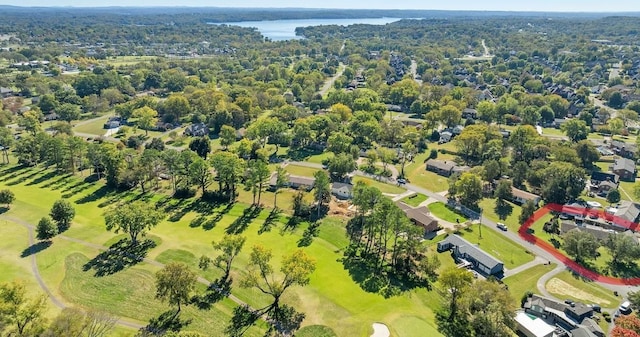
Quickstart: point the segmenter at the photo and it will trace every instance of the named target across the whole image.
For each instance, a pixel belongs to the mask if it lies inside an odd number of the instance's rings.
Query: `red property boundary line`
[[[556,204],[548,204],[536,211],[520,228],[518,232],[521,237],[528,242],[536,245],[554,256],[570,269],[584,277],[597,282],[615,285],[631,285],[635,286],[640,285],[640,277],[632,278],[619,278],[602,275],[579,264],[571,259],[561,252],[548,242],[543,240],[528,232],[528,229],[539,219],[552,211],[559,212],[570,213],[575,215],[592,216],[596,216],[610,221],[615,219],[617,224],[621,225],[626,228],[636,231],[640,224],[627,221],[607,213],[601,210],[589,209],[582,207],[572,207]]]

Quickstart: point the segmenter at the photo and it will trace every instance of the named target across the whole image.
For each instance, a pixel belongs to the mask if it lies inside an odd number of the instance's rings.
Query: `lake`
[[[284,20],[254,21],[227,22],[218,24],[232,25],[243,27],[256,28],[264,36],[274,41],[278,41],[294,39],[302,39],[302,37],[295,35],[295,28],[300,27],[327,25],[335,25],[346,26],[356,24],[361,24],[382,25],[398,21],[401,18],[390,18],[385,17],[381,18],[342,19],[306,19]],[[217,24],[219,23],[208,23],[211,24]]]

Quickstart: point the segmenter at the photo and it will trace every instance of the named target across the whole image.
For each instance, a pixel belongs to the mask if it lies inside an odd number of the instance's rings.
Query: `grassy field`
[[[363,181],[365,183],[369,186],[378,188],[382,193],[393,194],[401,194],[407,191],[405,189],[395,185],[388,184],[371,179],[363,177],[358,176],[353,178],[353,182],[354,184],[359,181]]]
[[[139,195],[138,190],[117,194],[107,190],[99,183],[86,182],[75,176],[60,175],[40,168],[16,169],[6,168],[0,171],[0,188],[10,188],[16,195],[16,203],[2,216],[19,219],[33,224],[46,214],[55,200],[65,197],[74,205],[77,215],[70,229],[64,233],[65,237],[85,241],[93,247],[60,238],[54,239],[51,246],[37,254],[37,263],[44,281],[55,295],[70,304],[108,310],[128,321],[143,321],[169,308],[154,299],[153,274],[159,267],[144,262],[109,276],[95,277],[93,270],[83,271],[83,265],[99,253],[95,246],[110,245],[122,236],[105,231],[103,216],[104,211],[120,202],[141,199],[164,208],[168,218],[150,232],[159,245],[148,252],[147,258],[161,262],[182,261],[195,268],[196,260],[202,255],[215,256],[210,243],[230,231],[240,231],[248,238],[245,248],[236,260],[231,274],[236,282],[233,288],[234,295],[256,307],[266,305],[268,298],[257,291],[238,287],[237,283],[244,274],[249,257],[249,246],[260,244],[273,249],[276,271],[284,254],[298,248],[308,224],[304,223],[294,228],[285,229],[286,217],[270,217],[270,209],[264,209],[254,217],[246,215],[247,204],[241,202],[251,195],[243,191],[239,202],[230,208],[188,200],[169,199],[162,195]],[[415,336],[417,331],[430,336],[439,336],[435,326],[433,308],[439,305],[439,297],[435,291],[417,289],[389,298],[364,291],[351,277],[340,261],[342,253],[348,244],[344,221],[337,218],[329,218],[321,222],[317,236],[305,249],[317,262],[317,268],[308,287],[294,287],[283,297],[283,302],[294,306],[307,315],[303,325],[322,325],[331,327],[337,336],[370,336],[372,322],[382,322],[388,325],[395,337]],[[17,257],[27,246],[26,231],[18,225],[4,227],[0,232],[6,240],[1,244],[0,267],[4,267],[3,279],[21,278],[27,281],[31,291],[40,292],[33,279],[27,259]],[[225,300],[214,305],[211,311],[185,310],[182,317],[194,319],[189,329],[206,332],[224,328],[234,304]],[[210,279],[220,276],[220,271],[215,269],[197,274]],[[288,208],[287,192],[278,196],[280,207]],[[265,192],[263,203],[268,205],[274,196]]]
[[[301,176],[306,177],[313,177],[314,173],[320,170],[318,169],[290,164],[286,166],[285,165],[285,170],[289,173],[293,175]]]
[[[588,304],[591,303],[599,304],[604,308],[616,308],[623,299],[613,295],[611,291],[593,282],[584,279],[575,275],[568,271],[564,271],[548,281],[545,286],[551,294],[561,299],[568,298]]]
[[[107,121],[110,115],[106,115],[95,119],[88,123],[82,125],[76,126],[72,129],[76,132],[86,133],[91,134],[98,136],[104,135],[107,130],[103,128],[104,123]]]
[[[463,223],[467,221],[467,218],[462,214],[456,212],[443,203],[441,202],[436,202],[428,205],[429,211],[436,217],[442,220],[453,223]]]
[[[412,184],[419,186],[434,192],[440,192],[448,190],[448,179],[435,173],[426,170],[426,167],[424,163],[429,154],[427,150],[427,153],[423,153],[418,155],[413,163],[406,165],[405,170],[405,174],[406,176]]]
[[[537,284],[538,279],[555,268],[557,264],[544,265],[546,264],[540,264],[524,271],[501,280],[509,286],[509,290],[518,307],[520,304],[520,300],[524,294],[528,291],[535,293],[538,293]]]
[[[502,261],[507,269],[511,269],[533,260],[535,257],[521,246],[493,230],[487,228],[481,229],[480,225],[476,224],[461,231],[459,235],[463,236],[468,241],[477,245],[487,253]]]
[[[420,204],[428,199],[427,196],[419,193],[416,193],[416,194],[403,198],[401,201],[409,205],[414,207],[418,207]]]
[[[506,207],[499,209],[496,206],[496,199],[484,198],[479,204],[483,211],[482,215],[493,221],[497,222],[501,222],[505,224],[511,230],[516,231],[520,228],[519,217],[521,213],[521,208],[519,205],[508,202],[506,203]]]

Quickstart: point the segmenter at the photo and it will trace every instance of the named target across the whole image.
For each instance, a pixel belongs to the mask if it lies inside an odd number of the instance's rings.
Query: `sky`
[[[473,10],[496,11],[543,11],[566,12],[640,12],[640,0],[619,0],[613,1],[591,0],[463,0],[395,0],[317,0],[313,1],[303,0],[196,0],[138,0],[134,1],[126,0],[0,0],[0,5],[31,6],[64,6],[87,7],[122,6],[188,6],[211,7],[272,7],[276,8],[289,7],[320,8],[347,8],[370,9],[422,9],[445,10]]]

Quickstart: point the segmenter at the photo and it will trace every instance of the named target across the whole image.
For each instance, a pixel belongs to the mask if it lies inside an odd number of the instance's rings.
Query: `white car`
[[[501,223],[497,223],[496,227],[502,230],[503,231],[507,231],[508,229],[508,228],[505,224]]]

